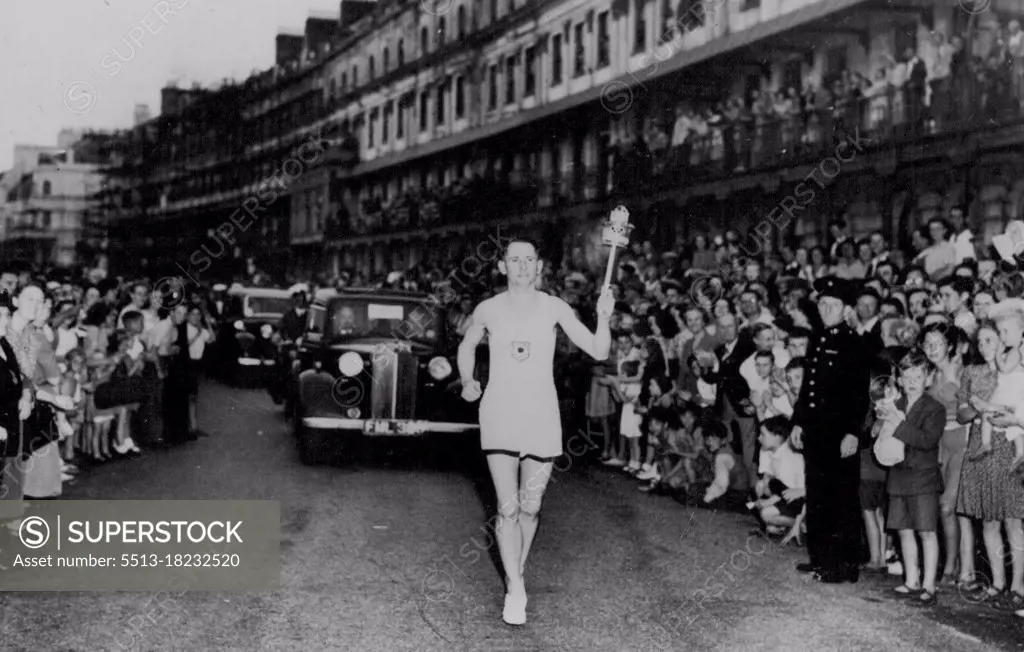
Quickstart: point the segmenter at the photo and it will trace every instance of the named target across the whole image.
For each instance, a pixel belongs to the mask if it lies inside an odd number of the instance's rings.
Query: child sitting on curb
[[[757,509],[759,516],[769,533],[780,534],[793,526],[804,508],[806,492],[803,455],[790,446],[789,441],[792,425],[786,417],[776,416],[765,420],[761,425],[759,439],[761,447],[759,466],[761,477],[755,489],[760,499],[749,504],[752,509]]]
[[[720,422],[712,422],[707,425],[708,430],[705,436],[705,445],[708,452],[713,457],[714,479],[703,496],[703,504],[709,505],[727,494],[730,485],[731,475],[737,464],[735,455],[728,446],[728,440],[725,425]]]

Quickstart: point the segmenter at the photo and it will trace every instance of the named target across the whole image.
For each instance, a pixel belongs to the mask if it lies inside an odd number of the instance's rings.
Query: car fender
[[[308,416],[334,416],[338,414],[339,407],[333,395],[334,377],[323,370],[307,369],[299,374],[297,379],[299,403],[303,413]]]

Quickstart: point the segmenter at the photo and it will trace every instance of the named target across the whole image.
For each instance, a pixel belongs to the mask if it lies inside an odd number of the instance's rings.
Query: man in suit
[[[707,381],[718,384],[716,411],[734,438],[738,438],[750,490],[756,486],[758,479],[758,470],[755,455],[757,440],[754,408],[750,401],[750,389],[740,372],[740,367],[756,350],[752,340],[740,336],[736,316],[726,313],[717,321],[717,334],[723,343],[715,350],[717,361]]]
[[[923,117],[924,99],[927,82],[927,67],[924,61],[916,54],[912,48],[907,48],[904,54],[908,78],[905,89],[908,121],[912,127],[919,126]]]
[[[807,355],[804,382],[794,410],[791,443],[804,453],[806,466],[808,549],[810,561],[796,567],[802,572],[814,572],[816,580],[827,583],[856,582],[859,576],[861,518],[859,497],[860,469],[860,436],[869,405],[870,366],[872,359],[863,340],[844,320],[845,309],[854,303],[856,296],[846,280],[826,276],[815,283],[823,329],[816,334]]]

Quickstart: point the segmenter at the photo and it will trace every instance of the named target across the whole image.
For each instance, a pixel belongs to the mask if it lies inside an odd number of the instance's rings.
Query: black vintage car
[[[300,459],[308,465],[335,456],[355,440],[382,437],[414,437],[431,433],[470,433],[478,430],[478,406],[462,400],[456,365],[456,343],[448,338],[445,308],[426,294],[373,290],[349,290],[318,300],[310,306],[306,331],[299,346],[291,377],[292,416]]]
[[[217,328],[217,334],[213,349],[215,368],[222,380],[233,383],[241,381],[263,383],[274,375],[278,362],[278,352],[274,337],[284,313],[292,307],[291,298],[287,290],[255,287],[235,287],[230,288]]]

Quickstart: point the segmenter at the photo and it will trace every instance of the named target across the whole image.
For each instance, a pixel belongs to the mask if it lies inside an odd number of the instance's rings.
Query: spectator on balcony
[[[1012,87],[1019,106],[1024,106],[1024,33],[1018,20],[1012,20],[1009,24],[1007,43],[1007,49],[1012,71]]]
[[[888,76],[890,85],[889,90],[890,103],[889,114],[892,126],[903,124],[907,120],[906,99],[906,88],[909,77],[909,71],[906,61],[898,61],[887,55],[883,56],[889,65]]]
[[[770,160],[771,156],[778,150],[779,139],[777,130],[778,126],[775,122],[774,100],[770,92],[753,91],[752,96],[752,104],[751,109],[754,119],[754,141],[753,145],[755,166]]]
[[[706,157],[711,161],[722,161],[725,155],[724,136],[724,131],[725,121],[724,115],[725,111],[723,105],[719,104],[714,107],[707,109],[705,114],[708,131]]]
[[[874,81],[868,88],[865,94],[868,99],[868,118],[866,122],[866,127],[869,132],[886,127],[889,116],[890,85],[886,69],[882,67],[876,71]]]
[[[723,122],[722,135],[724,150],[725,171],[737,171],[741,168],[737,153],[743,149],[743,142],[738,139],[741,132],[740,127],[743,117],[744,108],[742,102],[739,98],[733,97],[728,100],[723,111]]]
[[[932,42],[934,49],[931,61],[929,81],[930,93],[930,105],[933,109],[932,114],[934,119],[941,123],[945,122],[948,118],[949,114],[951,67],[953,56],[956,50],[955,46],[947,41],[943,33],[937,31],[932,33]]]
[[[907,48],[904,53],[904,59],[906,63],[906,69],[907,79],[905,87],[905,101],[908,121],[913,128],[920,124],[924,114],[925,99],[928,71],[924,60],[911,48]]]
[[[777,119],[781,121],[780,129],[781,143],[781,152],[784,156],[793,152],[797,139],[796,135],[800,126],[800,101],[795,88],[791,87],[777,93],[774,108]]]

